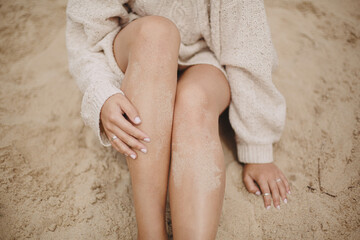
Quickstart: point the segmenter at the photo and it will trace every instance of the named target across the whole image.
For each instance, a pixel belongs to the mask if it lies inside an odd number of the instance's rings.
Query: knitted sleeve
[[[222,3],[220,15],[220,38],[221,52],[220,61],[222,65],[225,65],[231,90],[231,102],[229,108],[229,120],[231,125],[235,132],[235,138],[237,145],[238,161],[245,163],[266,163],[273,162],[273,143],[279,141],[284,127],[286,114],[286,104],[285,99],[272,82],[272,71],[277,64],[277,55],[271,39],[270,29],[268,25],[263,0],[229,0]]]
[[[121,1],[115,0],[109,0],[105,1],[99,0],[90,0],[86,1],[78,0],[69,0],[66,11],[66,44],[68,55],[69,72],[75,80],[83,95],[81,107],[81,115],[85,124],[91,127],[97,135],[102,145],[107,146],[111,145],[100,125],[100,110],[105,101],[111,96],[118,93],[122,93],[120,87],[121,79],[110,69],[107,59],[106,54],[111,54],[112,50],[112,41],[117,33],[120,29],[120,23],[127,20],[128,14],[125,8],[121,5]],[[110,48],[105,46],[111,46]]]

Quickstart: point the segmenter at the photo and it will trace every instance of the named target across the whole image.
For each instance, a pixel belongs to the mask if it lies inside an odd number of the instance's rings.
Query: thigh
[[[198,64],[189,67],[182,72],[179,78],[177,88],[177,94],[181,94],[182,91],[186,91],[189,89],[199,89],[205,94],[210,106],[214,106],[214,108],[218,113],[219,115],[229,106],[231,98],[231,93],[229,84],[224,74],[216,67],[212,65],[208,64]],[[191,96],[192,99],[196,100],[196,91],[189,91],[194,92],[195,96]]]

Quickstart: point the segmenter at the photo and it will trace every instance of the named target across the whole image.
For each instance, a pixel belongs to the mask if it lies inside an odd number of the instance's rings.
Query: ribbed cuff
[[[273,148],[272,144],[249,145],[246,145],[237,143],[237,155],[238,153],[239,162],[246,163],[268,163],[273,162]]]
[[[100,112],[103,105],[108,98],[115,94],[120,93],[124,94],[120,89],[116,87],[108,81],[102,81],[94,83],[88,87],[83,97],[81,109],[81,115],[83,119],[85,124],[91,127],[98,137],[101,144],[106,147],[111,146],[111,144],[102,128],[100,128]]]

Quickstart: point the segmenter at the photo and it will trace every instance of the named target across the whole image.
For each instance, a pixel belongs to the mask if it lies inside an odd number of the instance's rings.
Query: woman
[[[169,192],[174,239],[215,239],[221,212],[225,188],[225,174],[224,157],[218,132],[218,117],[228,106],[230,122],[235,131],[239,161],[244,163],[243,180],[249,192],[259,195],[261,190],[267,210],[271,205],[271,198],[275,207],[280,208],[280,198],[286,203],[290,189],[286,177],[273,163],[272,144],[280,139],[285,120],[285,100],[272,83],[271,72],[276,63],[276,55],[272,44],[262,1],[204,1],[200,0],[174,1],[104,1],[96,0],[88,1],[70,0],[67,9],[67,45],[69,56],[69,69],[84,94],[82,105],[82,116],[86,124],[92,127],[104,146],[112,146],[121,153],[125,154],[131,177],[139,239],[166,239],[165,212],[167,188]]]

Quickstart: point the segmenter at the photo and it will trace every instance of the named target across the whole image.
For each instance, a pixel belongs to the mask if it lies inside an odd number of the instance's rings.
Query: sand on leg
[[[180,35],[175,24],[166,18],[158,16],[147,16],[135,20],[122,29],[114,40],[114,51],[116,62],[126,75],[120,87],[139,112],[142,121],[138,128],[148,133],[152,141],[146,144],[148,150],[146,154],[134,149],[137,155],[137,159],[126,158],[131,177],[133,195],[138,231],[138,239],[167,239],[165,223],[165,208],[170,156],[170,143],[177,78],[177,62],[180,43]]]
[[[222,208],[225,186],[225,174],[224,157],[218,129],[218,120],[220,115],[230,103],[230,88],[224,74],[214,66],[206,64],[200,64],[189,67],[181,76],[178,83],[175,103],[172,138],[171,166],[169,183],[170,205],[174,239],[215,239]]]

